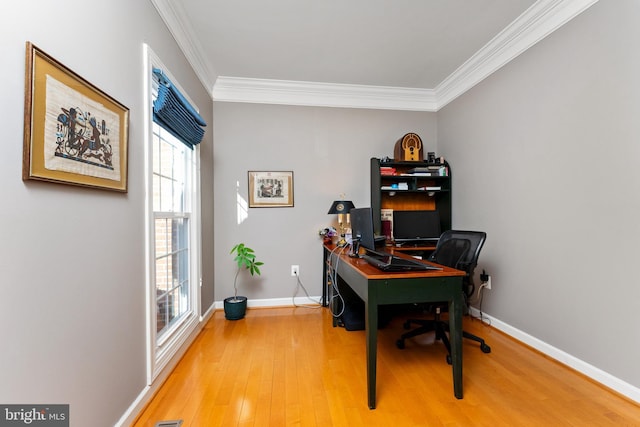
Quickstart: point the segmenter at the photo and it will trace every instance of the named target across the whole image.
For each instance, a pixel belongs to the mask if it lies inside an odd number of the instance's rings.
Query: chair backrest
[[[479,255],[486,239],[486,233],[477,231],[448,230],[441,235],[435,250],[430,256],[428,260],[464,271],[467,273],[464,280],[464,293],[467,298],[471,296],[474,291],[473,274],[478,261]]]
[[[448,239],[442,242],[430,257],[430,260],[442,265],[449,266],[449,267],[462,269],[462,265],[466,260],[472,243],[467,239]]]

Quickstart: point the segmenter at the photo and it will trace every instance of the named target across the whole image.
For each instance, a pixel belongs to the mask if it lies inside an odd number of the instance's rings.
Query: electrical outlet
[[[480,275],[480,279],[482,286],[486,289],[491,289],[491,277],[490,275],[486,273],[485,269],[483,269],[481,274]]]
[[[294,276],[299,276],[299,265],[291,265],[291,276],[296,277]]]

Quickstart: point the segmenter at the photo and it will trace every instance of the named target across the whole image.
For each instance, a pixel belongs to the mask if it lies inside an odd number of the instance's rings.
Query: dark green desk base
[[[463,313],[462,280],[465,272],[445,267],[440,271],[432,271],[416,273],[388,273],[382,272],[361,259],[351,258],[346,255],[338,255],[338,251],[332,252],[335,246],[325,244],[323,252],[325,289],[328,269],[337,266],[337,276],[356,292],[365,303],[368,405],[371,410],[376,408],[377,330],[379,305],[445,301],[449,301],[449,320],[454,393],[455,397],[459,399],[463,398],[462,375],[462,317]]]

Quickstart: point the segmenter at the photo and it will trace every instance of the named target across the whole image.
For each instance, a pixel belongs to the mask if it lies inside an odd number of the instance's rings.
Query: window
[[[190,242],[189,235],[191,215],[191,198],[188,190],[193,186],[189,177],[192,163],[192,151],[176,138],[157,124],[153,122],[153,178],[152,182],[153,198],[155,277],[156,307],[156,331],[159,342],[191,311],[190,292]]]
[[[148,94],[148,106],[147,115],[149,124],[146,141],[147,175],[147,205],[148,333],[148,384],[153,381],[195,329],[200,319],[199,311],[200,258],[199,247],[200,230],[199,211],[200,202],[198,173],[199,163],[199,140],[194,144],[192,139],[187,141],[165,121],[157,118],[159,89],[164,84],[173,86],[172,91],[180,90],[166,68],[146,45],[146,71]],[[186,103],[188,99],[181,90],[178,94]]]

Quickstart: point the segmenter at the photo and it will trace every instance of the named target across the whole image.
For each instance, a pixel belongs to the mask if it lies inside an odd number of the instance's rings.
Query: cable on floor
[[[309,294],[307,290],[304,285],[300,279],[299,275],[296,275],[296,286],[292,298],[292,302],[295,307],[309,308],[314,309],[322,308],[321,302],[313,299]],[[319,305],[296,304],[295,298],[300,288],[304,291],[305,296],[310,300]]]

